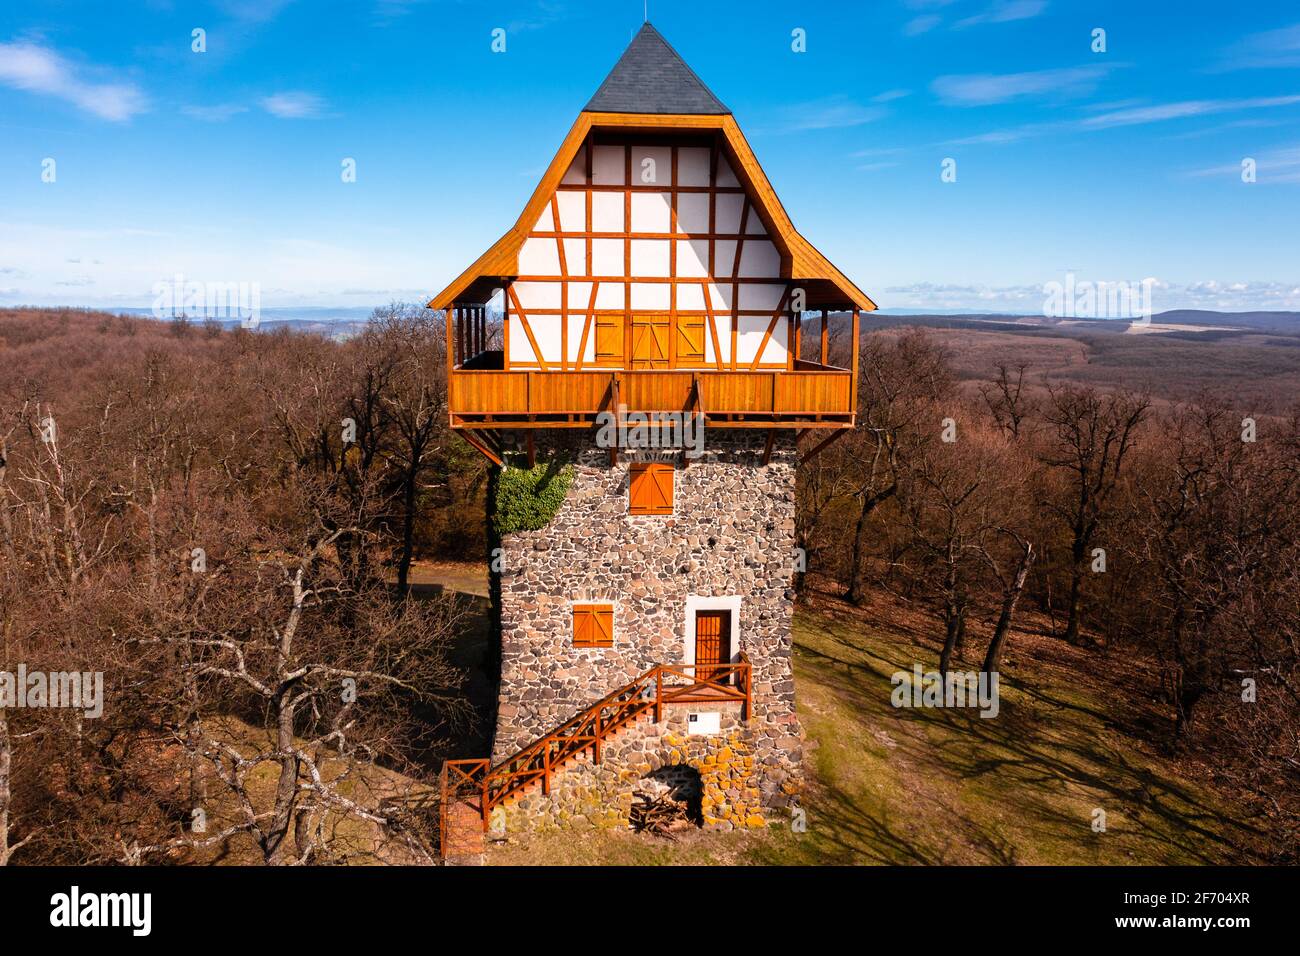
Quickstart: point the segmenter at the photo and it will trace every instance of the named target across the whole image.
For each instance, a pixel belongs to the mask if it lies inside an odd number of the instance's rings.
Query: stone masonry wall
[[[733,735],[755,764],[754,785],[764,806],[786,806],[801,759],[801,735],[796,715],[790,657],[795,553],[795,476],[797,453],[790,435],[777,436],[768,465],[761,463],[766,434],[715,430],[705,434],[704,455],[680,468],[680,457],[652,451],[621,451],[611,467],[607,451],[591,445],[578,451],[573,482],[563,506],[545,529],[504,536],[501,559],[501,679],[493,760],[500,761],[656,664],[680,664],[686,661],[687,597],[740,597],[739,646],[753,663],[751,721],[718,737],[724,747]],[[674,515],[634,517],[628,513],[628,466],[632,461],[675,461]],[[614,604],[614,647],[574,648],[571,604],[589,601]],[[665,735],[653,735],[661,761],[674,747]],[[686,706],[677,705],[665,723],[685,719]],[[710,745],[692,737],[691,753]],[[645,733],[632,727],[624,733],[638,739]],[[731,803],[748,809],[752,800]]]
[[[624,728],[605,748],[598,766],[587,755],[566,765],[564,770],[554,775],[550,795],[536,787],[506,803],[494,821],[498,831],[514,832],[527,829],[569,828],[574,829],[627,827],[636,791],[658,793],[690,780],[695,775],[672,772],[689,768],[698,774],[701,823],[707,829],[726,830],[767,825],[764,808],[789,802],[799,793],[798,779],[783,767],[764,767],[755,754],[756,731],[740,720],[738,704],[676,705],[667,709],[662,723],[656,724],[648,716]],[[688,712],[721,711],[721,733],[714,735],[689,735]]]

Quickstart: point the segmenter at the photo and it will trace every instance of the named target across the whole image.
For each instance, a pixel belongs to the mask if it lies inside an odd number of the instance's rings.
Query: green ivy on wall
[[[553,461],[537,464],[532,468],[518,468],[507,465],[501,469],[497,478],[493,517],[494,527],[499,534],[542,529],[552,520],[564,501],[573,479],[573,466]]]

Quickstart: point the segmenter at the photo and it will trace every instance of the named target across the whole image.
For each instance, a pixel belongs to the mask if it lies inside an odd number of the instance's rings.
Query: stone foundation
[[[687,705],[669,707],[662,729],[645,719],[624,731],[601,767],[565,768],[573,782],[557,788],[548,802],[537,794],[524,798],[511,813],[535,816],[540,826],[581,819],[580,825],[625,825],[635,778],[674,762],[709,769],[725,758],[726,773],[710,769],[703,800],[728,812],[707,814],[716,825],[744,825],[759,818],[758,807],[784,807],[797,789],[801,744],[790,659],[795,561],[795,445],[789,432],[777,434],[768,465],[761,462],[767,433],[714,429],[705,434],[704,455],[680,468],[681,457],[650,451],[620,452],[616,465],[589,441],[574,450],[574,478],[565,501],[547,528],[503,536],[500,568],[501,678],[493,762],[502,760],[655,665],[689,663],[689,621],[697,608],[727,606],[739,627],[731,651],[744,651],[752,665],[752,706],[748,726],[724,714],[724,731],[715,738],[685,737]],[[673,515],[635,516],[628,514],[628,465],[634,461],[676,462]],[[611,602],[614,606],[614,645],[608,648],[574,648],[572,630],[573,602]]]
[[[722,830],[765,826],[769,820],[764,808],[788,804],[800,790],[796,767],[766,767],[756,758],[756,733],[739,718],[738,704],[675,706],[668,708],[660,725],[645,717],[627,727],[603,748],[601,765],[594,764],[588,755],[573,761],[553,777],[550,795],[541,793],[540,786],[506,803],[493,822],[497,830],[619,828],[629,826],[629,813],[637,791],[655,794],[667,791],[698,806],[699,822],[705,829]],[[703,736],[688,734],[688,713],[722,710],[720,734]]]

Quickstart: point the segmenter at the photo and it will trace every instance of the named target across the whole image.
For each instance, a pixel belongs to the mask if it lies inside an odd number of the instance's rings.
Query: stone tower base
[[[667,706],[658,725],[649,714],[628,726],[604,746],[599,766],[585,754],[554,774],[550,794],[543,794],[539,786],[508,802],[492,822],[496,831],[514,832],[533,829],[625,828],[637,791],[654,795],[666,792],[689,803],[698,813],[697,822],[707,829],[720,830],[765,826],[774,816],[770,811],[792,805],[799,791],[799,739],[792,738],[775,745],[762,736],[772,731],[741,720],[738,703]],[[719,714],[718,734],[691,734],[690,714]]]

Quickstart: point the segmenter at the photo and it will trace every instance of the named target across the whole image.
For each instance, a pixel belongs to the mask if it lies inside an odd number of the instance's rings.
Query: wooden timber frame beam
[[[487,440],[481,437],[473,431],[458,429],[457,433],[469,444],[485,456],[490,462],[499,467],[503,467],[503,460],[497,451],[493,449]]]
[[[851,429],[838,429],[833,431],[830,435],[818,443],[806,454],[802,456],[801,462],[808,462],[826,448],[845,434],[853,430]]]

